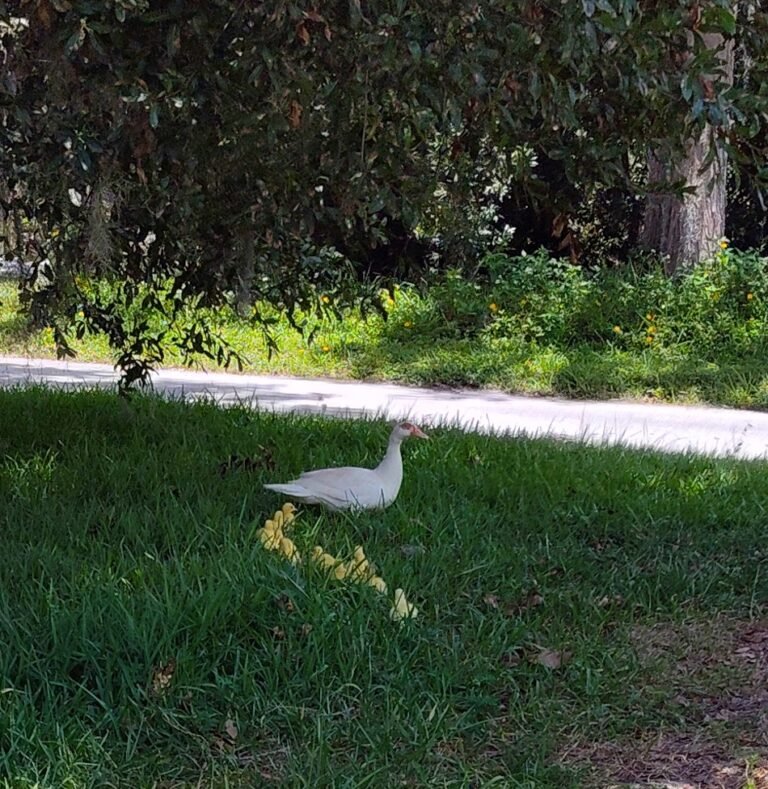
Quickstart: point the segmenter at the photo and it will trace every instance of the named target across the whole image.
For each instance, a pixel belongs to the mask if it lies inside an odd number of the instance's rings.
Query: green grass
[[[445,786],[564,787],[585,785],[590,766],[562,756],[585,743],[612,742],[634,749],[637,739],[663,729],[712,735],[730,755],[754,761],[764,752],[740,739],[754,720],[713,729],[676,691],[677,675],[647,664],[636,642],[639,633],[728,620],[729,632],[763,616],[768,588],[764,532],[768,483],[765,464],[695,458],[433,431],[432,440],[405,445],[406,478],[398,501],[388,511],[351,517],[306,510],[297,519],[294,538],[306,554],[316,543],[342,555],[361,543],[391,587],[402,586],[421,613],[401,626],[389,620],[389,602],[369,588],[332,582],[316,570],[293,566],[261,548],[254,532],[281,502],[260,485],[318,465],[374,463],[382,451],[389,428],[379,422],[338,422],[168,402],[140,396],[125,402],[107,393],[68,393],[0,391],[0,750],[0,778],[8,787],[355,786]],[[695,688],[723,693],[723,682],[742,681],[721,672],[708,680],[705,660]],[[535,659],[545,649],[569,653],[561,668],[546,668]],[[251,467],[222,473],[219,465],[233,454],[252,459]],[[158,693],[152,687],[171,660],[168,690]],[[716,651],[716,632],[705,643]]]
[[[342,321],[332,317],[298,316],[314,339],[311,343],[277,315],[271,330],[281,352],[270,356],[260,329],[228,309],[194,315],[202,318],[242,355],[248,372],[398,381],[410,384],[491,387],[513,392],[586,398],[629,398],[684,402],[702,402],[763,409],[768,407],[768,273],[765,259],[755,254],[724,252],[682,280],[670,282],[657,270],[639,272],[632,268],[587,272],[538,255],[525,258],[489,258],[487,273],[475,282],[451,272],[434,276],[429,288],[401,287],[387,303],[388,321],[374,315],[364,321],[357,309],[344,312]],[[0,281],[0,353],[52,356],[55,352],[51,331],[30,332],[18,311],[14,284]],[[112,361],[115,357],[102,336],[88,336],[72,343],[82,360]],[[166,364],[181,364],[180,356],[168,342]]]

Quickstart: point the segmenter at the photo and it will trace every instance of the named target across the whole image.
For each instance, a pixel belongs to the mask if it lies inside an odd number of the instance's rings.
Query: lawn
[[[581,398],[628,398],[680,402],[701,402],[762,409],[768,407],[768,260],[754,253],[734,253],[726,250],[688,276],[671,282],[658,269],[642,270],[629,267],[591,271],[553,261],[542,254],[521,258],[489,258],[486,272],[474,281],[453,272],[434,274],[429,284],[399,286],[381,296],[387,320],[375,313],[364,320],[358,308],[333,310],[332,298],[317,293],[320,316],[299,314],[296,319],[306,327],[303,337],[279,312],[260,304],[260,312],[276,321],[269,327],[280,352],[270,355],[260,327],[228,310],[189,313],[190,320],[203,320],[241,355],[247,372],[397,381],[409,384],[490,387],[513,392]],[[52,356],[55,352],[51,330],[30,331],[19,314],[15,284],[0,281],[0,353]],[[88,335],[72,344],[82,360],[110,361],[116,358],[102,336]],[[166,348],[166,364],[182,363],[170,331]]]
[[[431,441],[405,445],[406,477],[400,497],[389,510],[352,517],[305,509],[296,518],[292,536],[304,556],[317,544],[346,557],[359,543],[391,588],[401,587],[420,611],[414,620],[392,621],[389,598],[363,584],[333,580],[314,566],[292,564],[262,547],[256,532],[283,500],[260,487],[313,466],[374,463],[382,453],[389,427],[379,422],[341,422],[274,415],[102,393],[68,393],[0,391],[0,524],[4,546],[0,561],[0,775],[8,787],[165,786],[451,786],[562,787],[665,780],[737,787],[762,780],[768,754],[764,713],[768,636],[765,522],[768,481],[765,463],[672,456],[434,430]]]

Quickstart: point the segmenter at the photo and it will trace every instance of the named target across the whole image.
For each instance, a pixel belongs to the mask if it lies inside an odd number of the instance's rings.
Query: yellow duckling
[[[372,574],[370,564],[366,558],[362,546],[357,546],[354,551],[353,557],[347,564],[348,569],[347,574],[351,579],[359,581],[365,580]]]
[[[274,522],[279,528],[283,527],[285,518],[284,514],[281,509],[274,513],[273,518]]]
[[[367,583],[375,589],[382,594],[386,594],[387,590],[387,585],[382,577],[375,575],[371,575],[373,576],[369,577]]]
[[[301,563],[300,555],[293,540],[287,537],[283,537],[280,539],[279,548],[281,553],[289,560],[296,564]]]
[[[322,547],[316,546],[312,552],[312,560],[323,569],[331,570],[339,563],[339,559],[324,551]]]
[[[320,546],[316,546],[313,550],[312,555],[312,560],[323,569],[327,570],[331,576],[340,581],[345,579],[348,574],[348,569],[344,563],[334,556],[324,551]]]
[[[393,605],[390,614],[391,619],[395,621],[401,621],[408,618],[415,618],[418,613],[418,609],[412,604],[407,601],[403,589],[399,588],[395,590]]]
[[[261,529],[257,531],[257,535],[265,548],[269,550],[275,550],[279,547],[282,536],[282,532],[275,530]]]
[[[263,528],[266,532],[273,533],[279,528],[273,519],[266,520]]]
[[[284,521],[284,525],[288,525],[295,520],[295,514],[297,509],[291,502],[287,502],[282,506],[281,510],[283,514]]]

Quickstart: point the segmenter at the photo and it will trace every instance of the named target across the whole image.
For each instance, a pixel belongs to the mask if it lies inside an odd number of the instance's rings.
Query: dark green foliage
[[[0,86],[0,170],[7,182],[1,198],[16,224],[16,238],[44,278],[31,279],[24,293],[30,313],[41,323],[54,325],[62,352],[68,352],[64,330],[81,311],[83,324],[108,335],[130,377],[139,377],[162,356],[162,336],[153,333],[145,316],[128,326],[121,315],[139,300],[142,315],[162,311],[170,323],[183,305],[237,304],[244,312],[257,299],[287,310],[316,307],[318,290],[336,293],[338,305],[358,298],[353,274],[370,270],[369,253],[395,239],[434,233],[445,256],[475,251],[501,215],[498,210],[510,187],[525,197],[519,204],[565,216],[580,190],[637,190],[631,156],[642,158],[646,144],[674,158],[693,130],[708,122],[734,158],[762,162],[766,35],[764,11],[732,16],[727,0],[709,0],[695,17],[685,1],[660,4],[624,0],[556,3],[516,0],[490,4],[380,0],[315,6],[302,2],[37,0],[23,5],[0,3],[6,78]],[[750,57],[750,88],[720,89],[716,54],[705,47],[700,34],[714,31],[738,39]],[[181,344],[226,362],[230,353],[200,325]],[[117,281],[114,302],[97,303],[83,287],[83,274]],[[537,171],[539,159],[558,163],[566,190],[554,189]]]

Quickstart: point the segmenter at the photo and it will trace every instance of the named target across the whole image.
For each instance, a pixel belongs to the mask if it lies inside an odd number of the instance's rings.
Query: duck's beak
[[[429,439],[429,436],[427,435],[420,429],[416,426],[413,426],[410,432],[410,436],[425,439]]]

